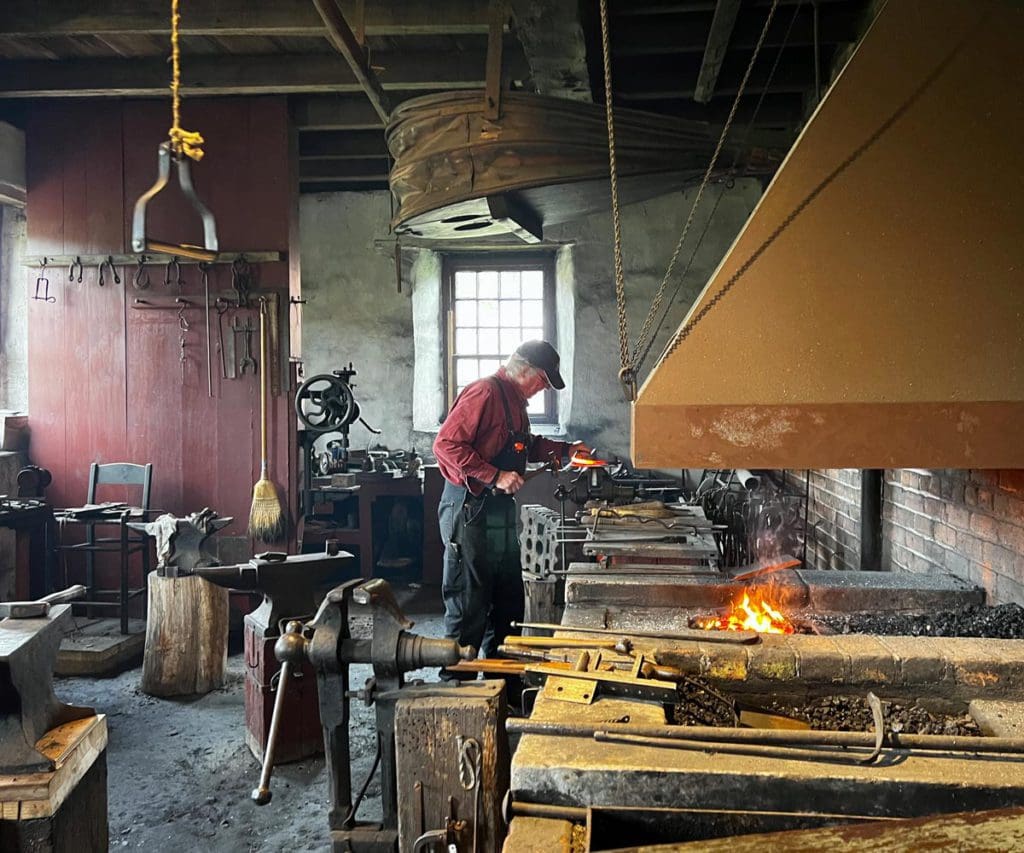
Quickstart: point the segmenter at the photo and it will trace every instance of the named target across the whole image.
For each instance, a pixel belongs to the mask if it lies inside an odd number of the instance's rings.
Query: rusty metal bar
[[[536,622],[512,622],[513,627],[531,629],[600,634],[613,636],[676,641],[691,641],[736,644],[751,644],[760,642],[759,634],[751,631],[738,631],[734,632],[680,629],[674,632],[635,631],[627,629],[615,629],[591,627],[584,627]]]
[[[599,733],[606,735],[628,735],[666,740],[683,740],[722,743],[785,746],[853,747],[874,748],[875,734],[866,732],[843,732],[808,730],[767,730],[698,726],[642,726],[622,724],[561,723],[511,719],[507,723],[507,730],[511,733],[593,738]],[[1024,754],[1024,738],[899,734],[887,732],[885,746],[890,749],[1015,754]]]

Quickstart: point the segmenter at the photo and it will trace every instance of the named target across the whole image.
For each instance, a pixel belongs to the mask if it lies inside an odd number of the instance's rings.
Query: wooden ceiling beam
[[[183,65],[181,94],[191,97],[202,96],[362,92],[362,85],[335,53],[294,55],[286,54],[191,56]],[[0,98],[127,97],[156,97],[168,95],[169,72],[167,62],[158,58],[122,60],[0,61]],[[482,51],[442,53],[435,51],[396,51],[376,53],[373,62],[384,89],[432,91],[484,87],[486,54]],[[521,53],[506,54],[506,66],[512,79],[525,79],[530,74]]]
[[[312,0],[326,27],[329,41],[343,57],[363,89],[370,102],[382,121],[387,121],[391,111],[391,103],[376,73],[370,65],[364,45],[356,38],[336,0]],[[500,30],[498,36],[500,42],[501,34]]]
[[[697,103],[708,103],[713,95],[720,71],[726,55],[740,7],[741,0],[718,0],[712,20],[693,97]]]
[[[58,36],[169,35],[169,4],[164,0],[108,0],[101,4],[87,0],[4,0],[0,5],[0,35],[36,38]],[[189,3],[182,9],[181,32],[185,35],[210,36],[325,36],[325,27],[317,11],[308,0],[219,0],[215,3]],[[487,5],[477,0],[404,0],[390,3],[365,3],[365,34],[386,36],[483,34],[488,31]],[[358,0],[339,0],[342,13],[355,22]]]

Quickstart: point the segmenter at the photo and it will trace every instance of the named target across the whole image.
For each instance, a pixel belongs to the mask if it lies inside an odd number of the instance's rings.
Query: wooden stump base
[[[228,626],[228,591],[197,577],[163,578],[154,572],[149,575],[148,614],[141,690],[148,694],[163,697],[202,694],[223,686],[227,652]]]

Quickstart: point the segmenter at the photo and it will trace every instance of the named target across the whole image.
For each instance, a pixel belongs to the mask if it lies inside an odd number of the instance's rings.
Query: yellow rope
[[[172,96],[172,126],[169,131],[169,137],[172,152],[178,156],[184,155],[198,162],[203,156],[202,146],[204,139],[199,133],[185,130],[180,126],[180,50],[178,29],[180,21],[179,0],[172,0],[171,22],[172,70],[171,92]]]

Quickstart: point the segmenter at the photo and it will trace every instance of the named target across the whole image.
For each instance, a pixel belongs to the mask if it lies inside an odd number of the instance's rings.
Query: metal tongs
[[[139,197],[135,204],[132,223],[132,250],[137,253],[154,252],[191,258],[208,262],[215,260],[218,252],[218,242],[214,215],[199,198],[192,183],[188,157],[173,154],[170,143],[165,141],[158,147],[158,177],[152,187]],[[202,219],[204,236],[202,246],[166,243],[148,238],[146,234],[146,208],[149,203],[168,184],[172,159],[176,168],[180,190]]]

